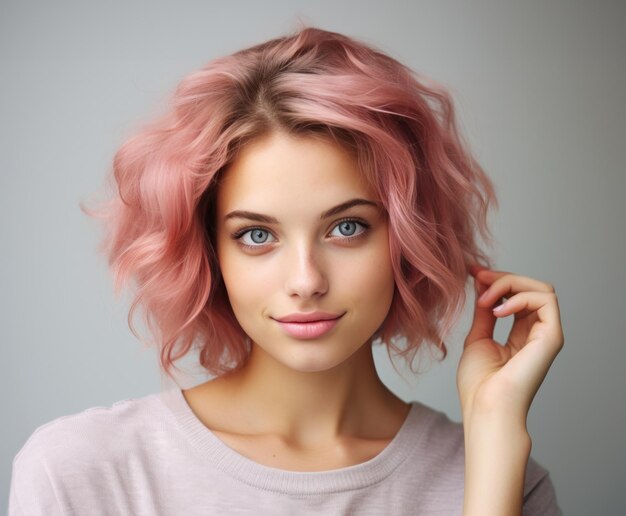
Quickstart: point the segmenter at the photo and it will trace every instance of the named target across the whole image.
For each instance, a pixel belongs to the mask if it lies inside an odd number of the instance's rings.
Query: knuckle
[[[505,274],[493,282],[492,287],[494,287],[499,290],[506,289],[510,288],[513,283],[512,278],[515,276],[512,274]]]

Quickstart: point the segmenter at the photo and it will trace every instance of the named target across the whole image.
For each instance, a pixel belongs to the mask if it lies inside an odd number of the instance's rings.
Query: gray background
[[[447,2],[282,2],[256,2],[1,2],[0,7],[0,227],[1,235],[0,274],[2,343],[0,409],[3,417],[0,457],[0,506],[6,504],[12,459],[34,428],[59,416],[126,398],[143,396],[163,388],[154,351],[144,349],[127,328],[128,297],[115,298],[106,264],[95,252],[99,228],[78,209],[78,202],[99,189],[116,149],[140,122],[158,113],[179,80],[211,59],[295,29],[297,19],[363,39],[449,87],[454,96],[462,130],[496,187],[502,209],[491,214],[497,267],[550,282],[557,287],[566,343],[538,394],[529,415],[533,457],[549,469],[563,510],[567,515],[621,514],[626,505],[624,436],[626,432],[624,403],[626,350],[622,299],[625,289],[624,200],[625,186],[625,10],[622,2]],[[418,399],[460,420],[454,377],[464,335],[470,324],[471,301],[450,342],[450,357],[411,382],[402,382],[379,349],[376,363],[385,382],[404,399]],[[189,375],[179,380],[186,387],[206,379],[190,366]],[[511,324],[503,320],[496,329],[502,339]]]

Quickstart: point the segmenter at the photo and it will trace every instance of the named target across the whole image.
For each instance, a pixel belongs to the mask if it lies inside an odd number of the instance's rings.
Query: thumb
[[[482,293],[486,291],[487,287],[474,278],[474,288],[475,292],[474,309],[474,315],[471,327],[464,343],[464,349],[474,341],[487,338],[492,339],[497,317],[494,315],[490,306],[482,307],[478,305],[478,299]]]

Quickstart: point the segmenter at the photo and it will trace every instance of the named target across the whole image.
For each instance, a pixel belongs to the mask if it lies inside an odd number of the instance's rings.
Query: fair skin
[[[372,335],[383,323],[391,305],[395,285],[389,256],[387,219],[375,196],[362,181],[355,159],[340,146],[315,138],[273,133],[247,145],[227,169],[217,191],[216,245],[220,268],[234,314],[251,341],[252,352],[241,370],[182,392],[199,419],[231,447],[259,463],[292,471],[322,471],[362,463],[379,454],[397,433],[411,408],[381,383],[375,368],[370,344]],[[530,451],[530,439],[526,430],[526,417],[533,398],[563,343],[556,295],[550,285],[508,272],[473,269],[478,296],[487,290],[486,298],[476,302],[472,326],[465,343],[457,375],[457,386],[462,407],[466,450],[466,480],[464,515],[521,514],[524,472]],[[289,314],[316,310],[344,314],[332,330],[319,338],[304,341],[287,334],[273,319]],[[496,318],[516,314],[509,339],[504,346],[492,340]],[[322,214],[354,198],[366,201],[320,220]],[[230,215],[235,211],[251,212],[275,218],[271,222]],[[491,310],[501,298],[509,298],[505,310],[494,314]]]
[[[362,182],[354,160],[344,150],[312,138],[294,138],[276,134],[248,145],[228,168],[218,188],[216,214],[216,244],[220,268],[235,316],[253,344],[251,353],[244,369],[185,392],[192,406],[207,426],[217,430],[228,444],[267,465],[300,471],[333,469],[363,462],[378,454],[396,434],[411,407],[396,396],[378,378],[368,341],[387,316],[394,292],[394,281],[389,255],[387,226],[383,210],[371,204],[359,204],[320,220],[322,213],[356,198],[375,204],[377,199]],[[315,340],[300,340],[287,335],[272,318],[314,310],[345,314],[332,332]],[[243,217],[226,216],[237,210],[275,217],[275,223],[260,222]],[[232,235],[253,227],[264,229],[255,236],[250,230],[236,239]]]
[[[500,271],[486,270],[480,267],[473,267],[471,272],[475,279],[476,300],[473,323],[464,343],[464,349],[457,372],[457,385],[462,408],[466,451],[464,515],[521,515],[525,469],[531,449],[531,440],[526,428],[526,419],[533,399],[554,360],[564,345],[564,340],[557,297],[553,286],[535,279]],[[514,314],[514,321],[506,342],[502,345],[492,339],[496,320]]]

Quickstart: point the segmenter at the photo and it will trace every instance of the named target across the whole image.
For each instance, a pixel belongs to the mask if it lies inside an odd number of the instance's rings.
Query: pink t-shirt
[[[446,415],[418,402],[413,402],[407,418],[394,438],[380,454],[363,463],[338,469],[316,472],[295,472],[265,466],[240,454],[225,444],[196,417],[179,388],[138,398],[122,400],[109,407],[93,407],[76,414],[60,417],[37,428],[14,458],[9,503],[9,516],[28,515],[205,515],[209,514],[292,515],[320,514],[327,515],[462,515],[464,475],[464,442],[462,425],[449,420]],[[561,515],[548,472],[531,457],[527,466],[524,496],[524,515]]]

